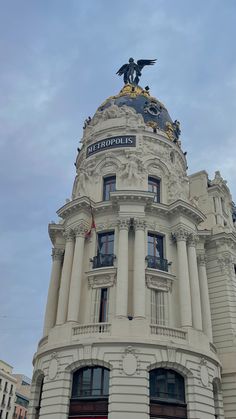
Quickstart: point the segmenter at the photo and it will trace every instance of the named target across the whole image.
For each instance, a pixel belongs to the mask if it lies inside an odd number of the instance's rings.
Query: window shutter
[[[151,290],[151,324],[155,324],[157,323],[156,314],[156,291],[152,289]]]
[[[168,326],[168,293],[163,291],[153,290],[151,290],[151,322],[152,324],[156,324],[164,326]]]
[[[108,286],[107,291],[107,298],[106,313],[106,322],[109,322],[109,305],[110,293],[110,289]]]

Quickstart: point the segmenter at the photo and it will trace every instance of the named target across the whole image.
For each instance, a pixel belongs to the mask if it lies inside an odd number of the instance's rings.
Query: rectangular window
[[[164,259],[164,238],[163,236],[151,233],[148,233],[148,254],[147,258],[148,266],[149,268],[162,270],[167,272],[168,270],[168,263],[166,259]]]
[[[8,383],[6,382],[5,381],[4,391],[6,392],[7,391],[7,387]]]
[[[164,326],[168,326],[168,293],[163,291],[155,290],[151,289],[151,323],[154,324]]]
[[[154,198],[154,202],[159,203],[160,203],[160,180],[156,178],[152,177],[148,177],[148,191],[153,193],[155,194]]]
[[[93,289],[93,293],[91,322],[93,323],[108,322],[108,312],[109,306],[108,308],[109,296],[109,289],[107,288],[96,288],[98,289]]]
[[[116,176],[111,176],[103,178],[103,201],[106,201],[110,199],[110,192],[112,192],[116,190]]]
[[[100,233],[98,234],[97,247],[97,254],[98,255],[93,258],[93,268],[99,268],[109,266],[113,266],[114,258],[114,232],[112,231],[113,232]]]
[[[10,392],[11,396],[13,393],[13,385],[11,383]]]

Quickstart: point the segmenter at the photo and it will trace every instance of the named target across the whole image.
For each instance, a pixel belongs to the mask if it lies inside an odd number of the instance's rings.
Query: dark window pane
[[[103,179],[103,200],[109,200],[110,198],[110,192],[112,192],[116,190],[116,178],[115,176],[111,176]]]
[[[107,288],[102,288],[101,291],[100,312],[99,315],[99,322],[106,322],[107,320],[107,296],[108,292]]]
[[[148,236],[148,254],[149,256],[153,256],[163,258],[163,236],[161,236],[149,233]]]
[[[185,402],[185,398],[184,379],[181,375],[174,371],[160,368],[160,369],[150,371],[150,397],[158,399],[167,400],[171,403],[179,402]]]
[[[98,234],[98,254],[112,254],[114,249],[114,232],[106,232],[108,233],[104,233]]]
[[[94,368],[93,373],[92,391],[91,394],[94,396],[98,396],[102,394],[102,387],[101,389],[102,383],[102,369],[100,368]]]
[[[106,368],[98,367],[87,367],[79,370],[74,373],[73,376],[72,397],[77,398],[97,397],[108,396],[109,390],[109,372]]]
[[[154,198],[154,202],[160,202],[160,180],[152,177],[148,177],[148,191],[151,192],[155,194]]]

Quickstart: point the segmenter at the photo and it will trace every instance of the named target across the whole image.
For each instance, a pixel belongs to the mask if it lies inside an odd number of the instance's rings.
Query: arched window
[[[183,419],[187,419],[187,411],[185,401],[185,385],[184,378],[178,373],[173,370],[169,369],[160,368],[150,371],[150,417],[153,418],[166,417],[176,419],[176,418]]]
[[[109,391],[109,370],[105,368],[99,367],[87,367],[80,369],[74,373],[73,378],[72,394],[72,398],[103,397],[108,397]]]
[[[69,413],[69,419],[80,417],[81,418],[88,418],[93,417],[107,419],[108,411],[109,382],[109,370],[106,368],[96,366],[92,367],[85,367],[75,371],[73,375],[72,392]]]

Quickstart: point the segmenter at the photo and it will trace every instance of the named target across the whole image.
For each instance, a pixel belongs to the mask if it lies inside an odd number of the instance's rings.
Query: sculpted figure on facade
[[[141,161],[133,154],[127,156],[127,163],[125,163],[122,167],[122,169],[121,178],[126,180],[128,184],[133,184],[131,183],[137,184],[143,181],[143,167]]]

